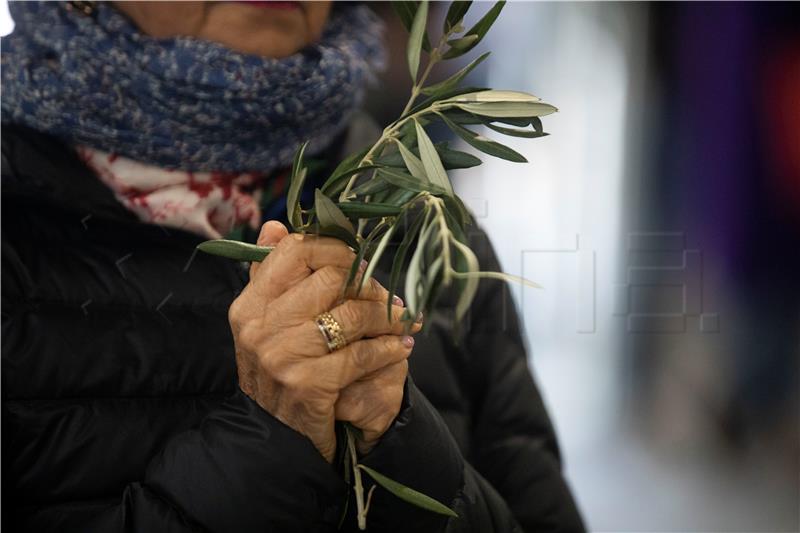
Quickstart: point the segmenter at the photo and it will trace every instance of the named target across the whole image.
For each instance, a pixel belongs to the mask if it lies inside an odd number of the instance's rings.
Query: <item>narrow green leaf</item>
[[[354,167],[347,170],[337,175],[332,176],[330,180],[333,184],[339,181],[350,177],[356,174],[370,170],[380,168],[380,166],[375,164],[371,164],[369,165],[365,165],[358,167]]]
[[[453,200],[459,197],[456,196],[452,199],[444,199],[446,205],[444,211],[444,215],[448,226],[456,239],[467,244],[468,240],[465,233],[465,226],[472,223],[471,216],[464,205],[460,203],[456,206],[453,206],[447,203],[447,200]]]
[[[418,294],[419,283],[421,275],[420,264],[427,241],[437,224],[429,223],[426,219],[424,227],[417,242],[416,247],[412,256],[406,273],[405,286],[406,307],[411,315],[415,316],[420,309],[418,308],[420,294]]]
[[[460,321],[464,316],[468,310],[477,291],[479,279],[475,277],[467,277],[463,287],[459,295],[455,310],[455,317],[456,321]],[[467,267],[467,273],[474,273],[479,271],[479,264],[477,258],[470,248],[457,240],[451,240],[451,242],[465,260]]]
[[[399,133],[399,137],[402,143],[407,147],[411,148],[416,146],[416,134],[415,127],[413,121],[409,120],[404,123],[400,128]]]
[[[444,166],[445,170],[449,170],[471,168],[482,164],[481,160],[473,155],[466,152],[450,149],[447,142],[435,143],[436,149]],[[405,163],[399,151],[381,157],[376,163],[384,167],[401,168],[406,168]],[[417,152],[411,148],[412,153],[416,156],[418,156]],[[365,194],[360,192],[358,194]]]
[[[470,1],[453,1],[450,5],[443,24],[443,32],[448,33],[453,28],[457,26],[462,20],[469,8],[472,2]]]
[[[401,206],[405,205],[409,201],[419,193],[410,190],[402,189],[396,189],[387,197],[383,199],[384,203]]]
[[[425,313],[432,308],[432,301],[439,291],[438,290],[442,284],[441,279],[438,279],[442,273],[442,267],[444,259],[443,255],[437,254],[431,263],[425,267],[425,280],[420,300],[420,310]]]
[[[307,172],[303,166],[303,155],[309,142],[305,142],[300,147],[295,154],[289,186],[287,193],[287,215],[290,223],[296,231],[303,225],[301,210],[299,203],[299,197],[303,187]]]
[[[420,157],[426,173],[431,182],[436,185],[445,190],[447,194],[452,195],[454,194],[451,184],[434,145],[423,128],[416,122],[416,129],[420,153]]]
[[[369,263],[361,281],[361,286],[359,286],[359,293],[364,282],[372,276],[379,262],[380,258],[386,249],[399,223],[396,220],[393,225],[385,232],[378,245],[375,251],[369,259]]]
[[[423,110],[428,108],[433,104],[439,101],[443,102],[458,96],[483,91],[488,89],[477,87],[457,87],[444,93],[429,97],[413,107],[405,114],[400,117],[397,121],[401,121],[413,114],[418,113]]]
[[[421,90],[422,93],[428,95],[439,96],[457,87],[460,82],[473,70],[489,56],[491,52],[486,52],[450,77],[436,84],[426,87]]]
[[[429,181],[426,174],[425,168],[420,159],[415,155],[401,142],[397,142],[398,148],[406,167],[413,176],[424,183]]]
[[[451,215],[458,222],[459,228],[462,232],[464,227],[472,223],[472,218],[469,211],[457,195],[453,195],[452,197],[444,197],[443,200],[445,204],[445,214]]]
[[[395,0],[390,3],[400,19],[405,29],[410,32],[411,30],[415,14],[420,3],[416,1],[399,1]],[[431,45],[427,35],[425,33],[422,44],[422,48],[428,53],[431,49]]]
[[[346,282],[344,286],[344,292],[348,289],[354,281],[358,273],[359,268],[362,260],[363,260],[368,247],[368,242],[364,242],[359,248],[356,254],[356,256],[349,270],[348,275]]]
[[[468,153],[456,150],[452,150],[437,143],[436,148],[439,153],[442,162],[446,170],[470,168],[480,165],[482,161],[473,155]]]
[[[537,131],[523,130],[513,128],[509,128],[498,126],[487,122],[486,126],[493,130],[503,134],[515,137],[526,138],[537,138],[549,135],[542,132]]]
[[[491,89],[489,90],[462,95],[449,99],[451,101],[461,103],[497,103],[518,102],[533,103],[542,101],[539,97],[531,94],[519,91],[497,90]]]
[[[479,115],[494,117],[537,117],[549,115],[557,111],[557,108],[549,104],[542,102],[488,102],[484,103],[458,103],[456,106],[466,111]]]
[[[465,33],[465,37],[474,35],[478,38],[469,46],[462,49],[452,49],[443,55],[444,60],[459,56],[467,52],[476,46],[481,41],[493,24],[502,10],[505,4],[505,0],[501,0],[494,5],[476,24]]]
[[[417,2],[411,1],[398,1],[400,0],[391,2],[392,7],[400,19],[407,32],[410,31],[413,22],[415,11],[416,13]]]
[[[318,189],[315,189],[315,205],[316,215],[321,227],[338,226],[352,234],[356,233],[352,224],[335,203]]]
[[[532,124],[536,130],[537,126],[541,132],[541,120],[537,117],[490,117],[473,114],[457,108],[451,108],[440,111],[453,121],[459,124],[475,125],[476,124],[488,124],[493,122],[497,122],[522,128]]]
[[[427,0],[423,0],[419,5],[414,16],[410,32],[407,48],[407,58],[412,80],[416,81],[420,59],[423,37],[425,34],[428,10],[428,4]]]
[[[314,224],[309,230],[310,233],[339,239],[355,250],[360,250],[360,245],[354,235],[344,228],[340,226],[323,226],[319,224]]]
[[[360,463],[357,467],[363,470],[368,474],[382,487],[399,498],[413,505],[436,513],[454,517],[459,517],[455,512],[445,505],[430,497],[393,480],[378,472]]]
[[[398,170],[386,168],[380,171],[380,177],[393,185],[397,187],[411,191],[418,192],[428,191],[434,194],[445,194],[445,190],[426,181],[424,182],[413,176],[404,172]]]
[[[370,218],[394,216],[398,215],[401,210],[398,206],[390,204],[374,202],[364,202],[351,201],[347,202],[343,202],[338,205],[342,212],[349,217],[360,218]]]
[[[454,123],[444,115],[440,115],[451,130],[466,142],[477,149],[490,155],[514,162],[527,162],[526,158],[514,150],[506,146],[481,136],[474,132]]]
[[[356,196],[370,196],[384,191],[389,188],[389,184],[377,176],[369,180],[368,180],[352,189],[351,193]],[[402,161],[398,153],[398,158],[400,161],[400,165],[402,165]],[[386,165],[382,164],[382,166],[395,166],[393,165]]]
[[[402,168],[406,168],[405,163],[399,151],[398,151],[387,154],[380,157],[376,162],[385,167]]]
[[[346,171],[356,168],[370,148],[368,147],[360,151],[347,157],[339,163],[321,189],[325,194],[332,197],[340,191],[334,189],[334,185],[342,182],[337,178]],[[344,188],[344,184],[341,184],[340,189]]]
[[[262,261],[273,249],[272,245],[264,247],[239,241],[219,239],[204,242],[197,245],[197,249],[203,252],[232,259],[239,261],[256,262]]]
[[[383,217],[396,216],[401,211],[401,207],[393,204],[377,202],[346,201],[334,205],[348,218],[362,218],[366,219]],[[316,206],[306,212],[311,215],[316,215]]]
[[[390,322],[392,317],[392,298],[396,293],[400,277],[408,250],[419,231],[425,218],[427,217],[428,211],[424,210],[417,216],[407,229],[399,246],[395,254],[392,265],[389,284],[387,288],[389,292],[389,296],[387,302],[387,315]]]
[[[478,40],[478,35],[467,35],[467,36],[457,39],[448,40],[447,43],[451,48],[459,50],[463,50],[472,45]]]

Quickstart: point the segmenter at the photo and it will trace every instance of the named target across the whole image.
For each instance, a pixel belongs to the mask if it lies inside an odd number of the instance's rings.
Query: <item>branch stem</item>
[[[364,490],[362,480],[361,471],[358,467],[358,460],[355,442],[355,437],[348,427],[346,431],[347,444],[352,466],[354,479],[354,490],[356,498],[357,516],[358,528],[362,531],[366,531],[366,516],[367,508],[364,499]]]

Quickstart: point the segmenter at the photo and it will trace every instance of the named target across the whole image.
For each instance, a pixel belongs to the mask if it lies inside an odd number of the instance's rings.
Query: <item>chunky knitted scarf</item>
[[[2,41],[2,120],[20,123],[57,136],[74,145],[83,145],[166,169],[204,172],[266,172],[288,164],[299,144],[310,139],[309,154],[321,150],[342,130],[362,99],[367,81],[384,60],[379,19],[364,5],[336,6],[320,41],[291,56],[277,60],[234,52],[219,44],[187,37],[156,39],[142,34],[129,20],[104,2],[98,3],[92,16],[65,9],[66,2],[9,2],[16,30]]]

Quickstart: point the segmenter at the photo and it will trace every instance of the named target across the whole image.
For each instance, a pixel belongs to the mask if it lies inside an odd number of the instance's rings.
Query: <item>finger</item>
[[[375,338],[361,340],[333,352],[316,360],[321,375],[335,375],[336,384],[340,390],[360,379],[389,365],[405,360],[410,356],[414,343],[413,337],[409,336],[386,335]]]
[[[257,241],[257,246],[273,246],[275,245],[288,234],[288,229],[280,222],[275,220],[271,220],[264,223],[261,228]],[[253,278],[261,263],[261,262],[253,261],[255,262],[251,262],[250,271],[250,278]]]
[[[384,367],[352,383],[340,391],[335,407],[335,415],[337,419],[355,423],[366,418],[364,410],[375,405],[390,403],[393,398],[387,398],[389,389],[395,387],[400,389],[400,401],[402,397],[402,392],[408,371],[408,360],[403,360]],[[362,425],[358,425],[361,430],[367,429]]]
[[[355,300],[349,300],[329,311],[341,328],[346,344],[350,344],[365,338],[375,338],[385,335],[391,335],[398,336],[417,333],[421,328],[421,324],[417,323],[413,324],[409,327],[406,322],[401,321],[405,309],[398,306],[392,306],[392,318],[390,322],[387,316],[387,311],[384,303]],[[326,337],[321,331],[315,320],[309,320],[297,327],[297,334],[308,347],[309,353],[324,354],[329,351]]]
[[[361,430],[363,434],[363,442],[357,442],[360,446],[359,452],[366,453],[368,447],[376,442],[390,426],[399,412],[402,401],[405,381],[408,373],[408,364],[407,359],[385,367],[354,382],[342,390],[335,405],[335,419],[350,422]]]
[[[272,252],[257,270],[251,280],[254,290],[269,303],[282,294],[290,287],[298,283],[315,271],[329,265],[341,268],[350,268],[355,258],[354,252],[343,242],[332,238],[298,234],[289,234],[280,240]]]
[[[341,327],[346,340],[350,343],[365,337],[372,338],[384,335],[404,335],[408,329],[407,323],[401,320],[406,309],[399,306],[391,306],[391,320],[388,315],[385,303],[380,302],[356,300],[348,300],[329,311]],[[417,333],[422,325],[414,323],[411,328],[410,333]]]
[[[321,313],[329,310],[341,302],[343,298],[354,297],[360,279],[358,275],[347,292],[343,293],[344,285],[349,277],[349,270],[332,266],[325,266],[290,288],[273,302],[274,308],[278,310],[276,314],[288,323],[295,323],[314,318]],[[372,278],[362,286],[357,299],[379,302],[384,306],[389,292],[378,282]],[[402,300],[398,298],[393,302],[402,304]]]

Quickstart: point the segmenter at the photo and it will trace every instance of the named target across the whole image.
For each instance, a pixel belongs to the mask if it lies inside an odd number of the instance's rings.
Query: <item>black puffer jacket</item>
[[[307,439],[259,408],[238,390],[226,308],[246,282],[246,270],[234,262],[193,252],[200,236],[139,223],[67,148],[47,136],[6,125],[2,136],[2,265],[3,523],[5,531],[261,531],[335,531],[351,491]],[[518,325],[505,285],[485,282],[474,303],[472,323],[455,339],[446,319],[434,314],[427,334],[418,337],[401,414],[364,463],[453,507],[461,517],[453,520],[417,509],[378,489],[369,514],[370,531],[581,531],[582,524],[561,473],[555,436],[527,367]],[[485,269],[499,268],[482,233],[474,243]],[[342,528],[353,527],[350,515]]]

